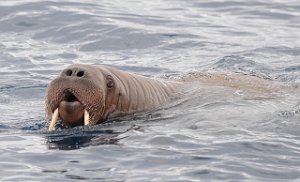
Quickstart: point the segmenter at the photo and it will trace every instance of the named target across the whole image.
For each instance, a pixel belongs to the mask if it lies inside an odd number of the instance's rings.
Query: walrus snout
[[[63,70],[59,76],[50,83],[47,90],[46,103],[46,110],[48,114],[48,118],[52,120],[51,121],[49,127],[49,131],[55,130],[56,123],[59,119],[71,127],[81,125],[89,125],[93,124],[98,121],[101,116],[101,113],[96,113],[92,112],[90,116],[90,111],[101,111],[104,106],[103,101],[105,96],[103,95],[104,91],[101,86],[101,81],[100,82],[93,77],[101,78],[101,75],[96,75],[94,70],[86,66],[76,65],[72,65]]]
[[[83,123],[84,109],[83,105],[81,103],[72,93],[68,92],[67,92],[64,97],[64,100],[61,101],[58,108],[59,114],[62,120],[70,125],[77,125]]]
[[[59,104],[58,108],[56,108],[53,114],[51,122],[49,127],[49,131],[50,131],[54,130],[55,124],[60,116],[61,120],[70,126],[76,126],[84,124],[84,125],[88,125],[89,123],[89,115],[88,111],[84,108],[84,106],[77,98],[74,94],[67,90],[64,93],[63,99]]]

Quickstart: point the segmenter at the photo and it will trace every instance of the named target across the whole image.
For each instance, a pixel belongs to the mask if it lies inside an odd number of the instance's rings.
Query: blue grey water
[[[146,1],[88,0],[84,1],[66,0],[1,0],[0,6],[0,181],[71,181],[75,180],[100,181],[220,181],[300,181],[300,98],[296,95],[285,94],[281,97],[267,100],[224,97],[225,89],[199,89],[199,93],[191,95],[177,103],[139,116],[125,118],[120,122],[113,122],[88,128],[78,128],[48,133],[45,124],[44,98],[47,85],[63,68],[70,64],[77,63],[111,65],[123,70],[153,77],[175,77],[193,72],[240,72],[246,74],[255,75],[286,83],[300,83],[300,2],[296,0],[255,0],[249,1],[235,0],[231,1],[213,0],[156,0]]]

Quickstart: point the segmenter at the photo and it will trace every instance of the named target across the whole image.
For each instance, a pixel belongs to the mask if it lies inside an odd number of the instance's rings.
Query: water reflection
[[[133,126],[126,126],[125,130],[121,131],[117,130],[121,128],[112,129],[100,128],[101,126],[97,125],[95,126],[87,127],[83,128],[83,126],[77,127],[70,129],[60,129],[54,132],[49,132],[45,134],[46,144],[48,149],[71,150],[79,149],[84,147],[110,144],[113,145],[117,145],[120,140],[126,138],[126,136],[119,136],[125,133],[133,128]]]
[[[135,130],[144,131],[139,124],[140,122],[144,127],[146,124],[146,122],[154,122],[159,119],[163,121],[161,110],[157,109],[152,111],[146,112],[141,112],[129,114],[119,114],[110,118],[104,123],[92,126],[81,126],[70,128],[62,123],[64,122],[58,122],[55,127],[57,129],[53,132],[49,132],[45,133],[46,142],[48,149],[71,150],[79,149],[85,147],[91,146],[106,145],[118,145],[120,140],[128,137],[123,135],[131,130]],[[48,129],[48,126],[44,127]]]

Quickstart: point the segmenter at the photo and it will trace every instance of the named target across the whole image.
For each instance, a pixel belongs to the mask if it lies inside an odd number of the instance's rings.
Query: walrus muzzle
[[[54,111],[52,119],[50,123],[49,131],[55,130],[54,129],[55,125],[58,119],[58,116],[60,116],[61,120],[68,124],[68,125],[72,127],[80,125],[88,125],[89,123],[89,115],[88,111],[84,108],[84,106],[71,92],[67,91],[66,91],[64,95],[63,99],[59,104],[58,108]]]
[[[84,114],[84,108],[80,101],[71,93],[67,91],[64,97],[64,100],[61,101],[58,108],[59,108],[59,115],[61,116],[62,120],[66,121],[71,124],[76,123],[82,123]]]
[[[48,118],[52,120],[51,121],[49,127],[49,131],[55,130],[55,125],[59,119],[65,123],[68,126],[72,127],[80,125],[86,125],[93,124],[99,120],[101,120],[103,115],[101,112],[104,108],[103,97],[105,97],[105,93],[104,88],[101,83],[105,80],[101,74],[93,75],[93,70],[87,70],[83,68],[74,67],[70,67],[64,70],[63,70],[59,77],[55,79],[49,84],[47,92],[46,101],[46,110],[48,114]],[[99,112],[94,112],[95,109]],[[91,111],[93,114],[89,115]]]

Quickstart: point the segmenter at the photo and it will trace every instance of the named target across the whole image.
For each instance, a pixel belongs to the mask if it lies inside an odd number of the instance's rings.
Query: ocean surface
[[[300,2],[296,0],[253,0],[249,1],[235,0],[231,1],[213,0],[156,0],[146,1],[88,0],[84,1],[66,0],[0,0],[0,181],[78,181],[135,182],[157,181],[169,182],[204,181],[300,181]],[[193,93],[180,97],[175,102],[156,110],[125,118],[118,122],[110,122],[95,126],[50,132],[47,131],[44,104],[45,93],[48,83],[58,75],[63,68],[74,63],[109,65],[130,72],[152,77],[171,79],[193,73],[213,72],[238,73],[255,76],[288,85],[289,89],[274,97],[266,99],[240,97],[240,91],[221,86],[193,88]]]

